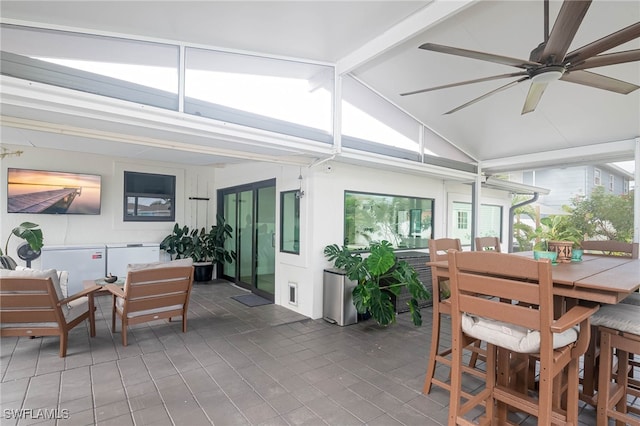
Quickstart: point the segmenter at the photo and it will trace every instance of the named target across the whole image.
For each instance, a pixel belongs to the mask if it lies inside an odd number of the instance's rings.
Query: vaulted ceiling
[[[636,138],[640,138],[640,89],[624,95],[565,81],[555,81],[549,85],[535,111],[521,115],[530,82],[524,82],[451,114],[444,113],[517,78],[489,81],[401,97],[403,92],[518,71],[510,66],[419,49],[423,43],[434,43],[526,60],[531,52],[544,38],[543,0],[495,1],[207,1],[19,1],[3,0],[0,4],[0,15],[4,23],[42,23],[54,28],[84,29],[109,35],[118,34],[332,63],[336,64],[339,73],[350,73],[476,160],[487,170],[505,170],[514,166],[542,166],[553,164],[631,160]],[[593,0],[569,48],[573,50],[640,21],[640,1]],[[595,72],[640,86],[640,61],[597,68]],[[640,49],[640,37],[613,49],[613,51]],[[23,133],[3,128],[3,142],[24,137]],[[550,20],[552,25],[563,2],[550,0]],[[161,160],[172,151],[155,153]]]

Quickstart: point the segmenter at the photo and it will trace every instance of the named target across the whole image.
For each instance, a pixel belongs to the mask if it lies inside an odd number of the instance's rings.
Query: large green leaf
[[[334,267],[344,270],[348,278],[354,281],[361,282],[367,278],[366,266],[360,254],[358,253],[352,252],[346,247],[340,248],[338,245],[334,244],[325,247],[324,252],[325,256],[331,261],[334,262]]]
[[[352,295],[353,303],[358,313],[363,313],[367,312],[367,308],[369,305],[369,301],[370,297],[364,286],[365,285],[358,285],[352,290]]]
[[[38,229],[39,225],[31,222],[24,222],[12,229],[11,233],[7,239],[5,246],[5,253],[3,254],[8,254],[8,244],[12,234],[24,240],[28,243],[32,250],[36,251],[40,250],[43,246],[43,235],[42,230]],[[3,255],[2,250],[0,250],[0,255]]]
[[[416,299],[413,298],[409,300],[408,304],[413,323],[417,326],[421,326],[422,324],[422,318],[419,306]]]
[[[379,286],[376,291],[372,292],[372,297],[369,309],[369,311],[374,319],[381,325],[385,326],[395,322],[395,309],[388,292],[379,291]]]
[[[390,243],[386,241],[376,244],[372,244],[370,254],[366,260],[366,264],[369,271],[372,276],[380,276],[388,272],[394,265],[396,261],[395,255],[392,247]]]
[[[43,245],[43,235],[42,230],[36,228],[40,225],[29,222],[24,222],[17,227],[12,230],[13,234],[20,238],[24,239],[34,251],[40,250]]]

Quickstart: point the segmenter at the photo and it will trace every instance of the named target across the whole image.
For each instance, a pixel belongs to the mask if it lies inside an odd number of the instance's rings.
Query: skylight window
[[[252,74],[199,70],[188,70],[185,81],[185,93],[187,97],[215,103],[240,110],[327,131],[331,131],[331,93],[323,88],[310,92],[308,80],[295,78]]]
[[[36,57],[36,59],[72,68],[137,84],[144,86],[153,88],[176,94],[178,93],[178,77],[176,68],[162,67],[157,66],[101,62],[42,57]]]

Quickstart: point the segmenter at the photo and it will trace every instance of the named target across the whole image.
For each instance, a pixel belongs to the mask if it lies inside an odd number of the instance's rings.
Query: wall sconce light
[[[305,193],[302,188],[302,182],[303,178],[301,172],[300,173],[298,178],[299,182],[299,189],[296,193],[296,198],[300,199],[301,198],[305,195]]]

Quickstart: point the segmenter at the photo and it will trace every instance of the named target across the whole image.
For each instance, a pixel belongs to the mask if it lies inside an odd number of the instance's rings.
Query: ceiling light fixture
[[[540,83],[547,84],[560,79],[563,75],[565,71],[565,68],[561,66],[550,66],[541,69],[539,73],[533,75],[531,80],[535,83]]]

